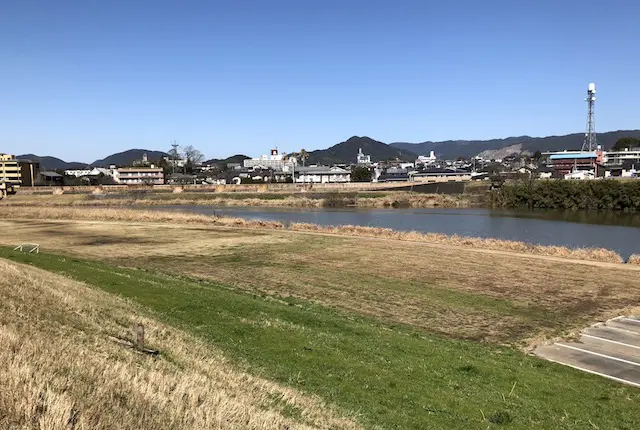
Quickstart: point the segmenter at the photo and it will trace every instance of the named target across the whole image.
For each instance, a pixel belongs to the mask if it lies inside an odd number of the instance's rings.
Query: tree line
[[[640,181],[634,180],[627,181],[621,180],[575,181],[552,181],[538,180],[536,181],[519,181],[502,185],[499,189],[490,192],[489,199],[492,206],[497,207],[539,209],[574,210],[602,210],[635,212],[640,210]]]

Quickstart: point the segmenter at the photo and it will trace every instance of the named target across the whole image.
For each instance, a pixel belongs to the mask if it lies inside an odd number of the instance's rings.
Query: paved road
[[[583,330],[580,335],[580,340],[576,342],[558,342],[551,345],[543,345],[536,348],[534,353],[542,358],[576,368],[580,370],[609,378],[627,384],[640,387],[640,317],[619,317],[604,323],[599,323]]]

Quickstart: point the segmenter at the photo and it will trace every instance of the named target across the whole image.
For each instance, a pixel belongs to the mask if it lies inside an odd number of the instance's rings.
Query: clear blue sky
[[[131,147],[167,150],[171,139],[198,147],[210,158],[242,153],[255,156],[276,146],[285,151],[325,148],[354,135],[366,135],[385,142],[491,138],[525,134],[540,136],[584,131],[587,110],[583,99],[589,81],[598,83],[597,131],[640,127],[640,2],[633,0],[440,1],[420,0],[237,0],[231,1],[103,0],[3,0],[0,15],[0,152],[54,155],[67,160],[90,161]]]

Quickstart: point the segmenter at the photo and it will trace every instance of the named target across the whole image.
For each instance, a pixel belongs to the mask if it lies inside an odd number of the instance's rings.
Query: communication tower
[[[595,120],[594,109],[596,97],[595,96],[596,91],[595,87],[595,83],[590,83],[588,86],[587,96],[586,100],[588,104],[588,111],[587,130],[585,136],[584,142],[582,147],[582,151],[595,151],[597,148],[597,141],[595,127]]]

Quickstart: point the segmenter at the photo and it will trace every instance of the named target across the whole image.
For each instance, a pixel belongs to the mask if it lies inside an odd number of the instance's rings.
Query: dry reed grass
[[[61,429],[283,429],[297,428],[354,429],[360,426],[352,420],[343,417],[316,398],[242,372],[227,362],[221,354],[191,336],[141,315],[130,303],[66,278],[26,266],[0,260],[0,382],[0,428],[56,430]],[[109,336],[130,338],[129,329],[135,321],[144,323],[149,344],[162,352],[158,359],[137,353],[111,340]],[[292,409],[299,412],[294,420],[289,413]]]
[[[267,207],[325,207],[329,206],[379,208],[402,207],[428,208],[437,207],[466,207],[470,205],[469,199],[461,196],[438,194],[427,194],[395,191],[382,193],[379,197],[354,197],[337,192],[328,198],[309,197],[304,195],[288,196],[284,198],[258,198],[254,197],[240,198],[199,198],[192,194],[188,196],[178,196],[168,199],[155,198],[153,194],[143,197],[129,197],[117,198],[112,194],[105,194],[103,198],[97,199],[87,199],[87,195],[21,195],[2,203],[7,206],[29,206],[40,205],[56,207],[61,206],[98,207],[155,206],[179,205],[190,206],[225,206],[240,207],[244,206]]]
[[[640,265],[640,254],[634,254],[630,256],[628,260],[628,264]]]
[[[82,208],[66,207],[40,207],[36,210],[30,208],[7,206],[0,213],[0,218],[43,219],[72,220],[107,221],[161,222],[165,222],[191,224],[195,223],[200,224],[231,227],[279,229],[285,228],[282,223],[275,221],[249,220],[235,217],[215,217],[204,215],[164,211],[149,211],[125,208],[94,208],[86,207]]]
[[[383,228],[350,225],[334,226],[324,226],[306,223],[291,223],[288,228],[294,231],[316,232],[342,235],[372,237],[418,242],[434,243],[453,246],[489,249],[533,254],[566,258],[614,263],[623,263],[624,261],[616,252],[601,248],[588,248],[572,249],[562,246],[553,246],[533,245],[522,242],[488,238],[478,238],[432,233],[406,232]]]
[[[614,263],[624,263],[622,257],[614,251],[601,248],[581,248],[573,249],[562,246],[553,246],[533,245],[522,242],[488,238],[478,238],[432,233],[406,232],[383,228],[350,225],[332,226],[324,226],[306,223],[291,223],[288,228],[293,231],[332,234],[359,237],[372,237],[397,240],[439,244],[460,247],[465,247],[515,252],[574,259]],[[250,220],[233,217],[213,217],[205,215],[163,211],[149,211],[125,208],[109,208],[39,207],[39,210],[26,210],[20,207],[6,206],[0,213],[0,218],[47,219],[109,221],[166,222],[190,224],[194,223],[230,227],[274,229],[284,229],[284,225],[277,221]]]

